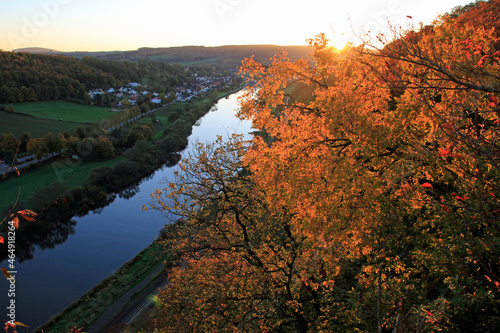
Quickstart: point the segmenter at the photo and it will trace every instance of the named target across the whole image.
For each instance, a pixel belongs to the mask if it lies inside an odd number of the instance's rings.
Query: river
[[[35,246],[33,258],[16,264],[16,288],[15,292],[16,320],[28,325],[33,329],[42,324],[73,302],[132,258],[151,243],[166,221],[157,210],[142,211],[142,206],[150,201],[150,194],[157,188],[162,187],[161,180],[173,178],[173,172],[177,167],[166,168],[157,171],[133,190],[136,194],[129,198],[119,197],[106,207],[83,217],[74,218],[72,223],[62,233],[64,242],[45,249]],[[239,92],[219,101],[216,108],[203,117],[199,126],[194,126],[192,134],[189,139],[190,144],[183,153],[185,157],[190,151],[193,142],[213,142],[218,135],[228,136],[234,133],[251,133],[251,124],[247,121],[242,122],[234,116]],[[1,279],[0,292],[4,294],[0,296],[1,319],[5,319],[7,312],[6,308],[10,299],[7,294],[8,280]],[[6,260],[0,263],[0,267],[9,267]]]

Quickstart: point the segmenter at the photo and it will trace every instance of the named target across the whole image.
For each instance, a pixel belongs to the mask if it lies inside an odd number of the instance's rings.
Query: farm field
[[[2,195],[0,198],[0,212],[5,212],[9,205],[15,202],[19,193],[19,202],[23,202],[28,205],[32,197],[43,188],[57,182],[62,182],[66,185],[68,189],[82,185],[88,178],[89,173],[96,168],[103,166],[113,166],[123,159],[121,156],[110,160],[80,163],[73,161],[68,162],[68,160],[63,158],[56,160],[52,163],[35,169],[22,172],[22,177],[13,177],[5,180],[0,183],[0,192]]]
[[[62,121],[82,123],[93,123],[108,117],[112,114],[107,107],[101,107],[71,103],[63,100],[59,100],[57,101],[29,102],[12,104],[16,110],[16,113],[21,113],[44,119],[55,120],[59,121],[61,118]],[[0,106],[8,106],[4,104]]]
[[[18,137],[24,132],[28,132],[33,137],[41,137],[50,132],[55,134],[66,131],[73,131],[79,126],[88,123],[93,123],[112,115],[108,108],[76,104],[64,101],[47,101],[43,102],[37,102],[21,103],[11,104],[16,108],[16,113],[11,113],[0,111],[0,133],[13,133]]]
[[[82,125],[82,123],[71,122],[65,121],[61,121],[32,117],[20,114],[16,114],[0,111],[0,133],[12,133],[19,137],[24,132],[29,132],[32,138],[41,137],[50,132],[55,134],[67,131],[74,131],[77,127]]]

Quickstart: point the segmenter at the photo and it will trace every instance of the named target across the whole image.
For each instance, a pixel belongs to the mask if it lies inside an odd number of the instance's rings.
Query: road
[[[36,156],[34,155],[25,156],[25,157],[17,159],[18,164],[14,165],[18,170],[20,170],[32,164],[38,163],[39,161],[43,161],[52,158],[61,154],[62,153],[51,153],[46,156],[42,157],[40,160],[36,159]],[[3,174],[9,172],[16,172],[13,165],[11,169],[9,165],[3,164],[0,164],[0,174]]]
[[[102,315],[86,332],[91,333],[105,332],[111,327],[121,324],[130,324],[147,308],[152,304],[152,297],[150,296],[158,295],[159,291],[168,284],[166,277],[165,267],[161,265],[147,276],[144,280],[121,297],[111,306]]]

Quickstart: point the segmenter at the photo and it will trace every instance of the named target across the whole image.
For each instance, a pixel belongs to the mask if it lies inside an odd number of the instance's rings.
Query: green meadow
[[[113,166],[123,159],[121,156],[113,159],[101,161],[83,163],[79,161],[61,158],[51,163],[35,169],[25,171],[21,169],[21,177],[12,177],[0,182],[0,193],[3,193],[0,197],[0,213],[4,212],[8,209],[9,205],[14,203],[16,199],[28,205],[34,195],[45,187],[57,182],[61,182],[65,184],[68,189],[82,185],[88,178],[89,173],[96,168],[103,166]]]
[[[66,131],[70,132],[76,129],[77,127],[82,125],[82,123],[52,120],[32,117],[21,114],[14,114],[0,111],[0,133],[12,133],[19,137],[24,132],[29,132],[32,138],[41,137],[50,132],[54,133],[54,134]]]
[[[56,101],[31,102],[11,104],[15,107],[16,113],[25,114],[39,118],[52,120],[82,123],[93,123],[108,117],[112,114],[107,107],[101,107],[77,104],[61,100]],[[8,106],[4,104],[3,106]]]
[[[0,133],[13,133],[18,137],[24,132],[28,132],[33,137],[41,137],[50,132],[55,134],[66,131],[70,132],[82,125],[88,123],[93,123],[112,115],[108,108],[77,104],[59,100],[59,101],[32,102],[12,104],[17,113],[11,113],[0,111]],[[0,106],[8,106],[4,104]]]

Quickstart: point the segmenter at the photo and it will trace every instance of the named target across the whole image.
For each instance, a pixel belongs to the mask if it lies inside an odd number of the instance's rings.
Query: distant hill
[[[141,48],[137,50],[129,51],[89,52],[65,52],[54,50],[34,47],[14,50],[14,52],[20,52],[42,54],[56,54],[70,56],[80,59],[87,56],[96,58],[102,60],[125,61],[136,62],[142,59],[157,62],[172,63],[179,63],[185,65],[212,64],[217,64],[229,69],[234,69],[238,67],[243,59],[254,55],[256,60],[265,63],[269,63],[269,59],[279,50],[282,49],[286,51],[291,59],[295,60],[302,57],[306,57],[311,53],[312,49],[307,46],[289,46],[267,45],[232,45],[228,46],[207,47],[205,46],[190,46],[159,48]]]
[[[24,53],[41,54],[63,54],[64,52],[56,50],[44,48],[36,47],[30,47],[28,48],[22,48],[13,50],[13,52],[20,53],[20,52]]]

